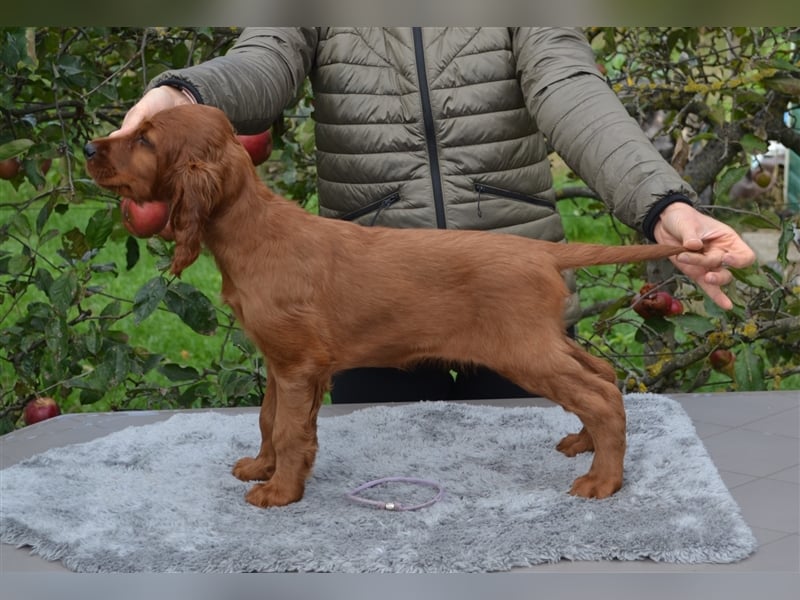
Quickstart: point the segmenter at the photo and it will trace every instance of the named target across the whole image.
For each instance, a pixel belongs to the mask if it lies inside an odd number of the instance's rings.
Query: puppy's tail
[[[555,257],[560,270],[599,265],[636,262],[666,258],[686,251],[684,247],[658,244],[642,245],[610,246],[595,244],[568,243],[564,244],[553,244],[552,252]]]

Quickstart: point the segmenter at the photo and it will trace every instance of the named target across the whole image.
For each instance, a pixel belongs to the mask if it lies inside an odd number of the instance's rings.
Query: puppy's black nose
[[[91,159],[95,155],[97,151],[96,147],[91,141],[85,144],[83,150],[84,154],[87,159]]]

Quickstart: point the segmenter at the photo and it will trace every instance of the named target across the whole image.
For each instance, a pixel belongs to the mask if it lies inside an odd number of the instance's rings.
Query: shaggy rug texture
[[[568,459],[553,448],[562,437],[581,428],[576,418],[557,407],[503,408],[441,402],[366,408],[345,416],[319,418],[319,454],[303,500],[292,505],[262,510],[247,504],[242,497],[251,485],[236,480],[229,472],[236,459],[256,452],[260,441],[256,415],[184,412],[159,423],[128,428],[93,441],[48,451],[0,471],[0,541],[30,548],[37,554],[80,572],[495,572],[563,560],[649,560],[682,563],[739,561],[755,551],[756,542],[681,406],[660,394],[627,395],[628,441],[623,488],[608,500],[587,500],[567,494],[573,480],[589,469],[591,454]],[[443,499],[418,511],[388,511],[353,502],[346,494],[364,482],[393,475],[434,480],[444,487]],[[362,492],[363,497],[409,505],[426,502],[437,490],[395,481]]]

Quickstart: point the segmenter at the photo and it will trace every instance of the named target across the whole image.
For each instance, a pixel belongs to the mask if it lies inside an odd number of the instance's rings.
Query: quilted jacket
[[[242,134],[265,130],[297,96],[306,77],[311,78],[314,96],[320,214],[373,225],[495,230],[560,242],[564,235],[555,202],[546,141],[602,197],[621,221],[642,230],[651,207],[669,193],[681,191],[691,198],[694,194],[664,161],[604,81],[596,67],[593,52],[580,30],[567,28],[247,28],[227,54],[191,68],[164,72],[151,85],[169,84],[190,89],[201,102],[222,108]]]

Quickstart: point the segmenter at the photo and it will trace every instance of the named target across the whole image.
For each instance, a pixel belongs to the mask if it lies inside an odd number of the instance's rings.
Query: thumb
[[[682,203],[676,203],[667,207],[662,214],[662,218],[660,222],[671,235],[677,241],[687,250],[691,252],[698,252],[703,250],[705,246],[704,240],[706,229],[702,215],[692,206]]]
[[[695,231],[685,234],[681,242],[682,246],[687,250],[697,252],[703,250],[704,244],[701,238]]]

